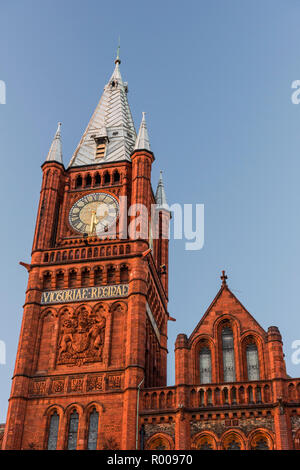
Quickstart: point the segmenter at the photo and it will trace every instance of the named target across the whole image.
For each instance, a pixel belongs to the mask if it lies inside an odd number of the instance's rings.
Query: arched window
[[[82,187],[82,178],[79,174],[76,179],[75,187],[78,188]]]
[[[70,450],[76,450],[77,446],[77,438],[78,430],[79,416],[76,410],[74,410],[70,416],[69,423],[68,438],[67,449]]]
[[[64,286],[64,273],[61,271],[59,271],[56,275],[56,286],[58,289],[62,289]]]
[[[269,450],[269,448],[266,440],[265,439],[261,439],[256,443],[256,447],[255,445],[254,450]]]
[[[270,450],[268,440],[263,434],[260,433],[254,437],[251,443],[251,450]]]
[[[95,178],[95,186],[99,186],[101,183],[101,177],[99,173],[96,173]]]
[[[89,270],[86,268],[84,268],[81,274],[81,282],[82,286],[87,286],[89,283]]]
[[[55,410],[50,419],[49,428],[48,438],[47,449],[50,450],[56,450],[57,446],[57,442],[59,423],[59,416],[58,414]]]
[[[91,187],[92,182],[92,178],[91,178],[90,174],[88,174],[85,181],[85,186],[87,187]]]
[[[97,267],[94,272],[94,285],[101,285],[103,280],[102,277],[102,269],[101,267]]]
[[[226,450],[239,450],[241,449],[241,445],[240,444],[237,440],[234,439],[229,442],[228,443],[226,447]]]
[[[223,364],[224,382],[235,382],[235,365],[234,350],[233,337],[233,333],[230,327],[225,327],[222,331],[222,342],[223,360]]]
[[[69,286],[70,288],[75,287],[76,287],[76,285],[77,275],[75,270],[71,270],[69,273]]]
[[[120,281],[123,282],[128,282],[128,267],[126,266],[121,266],[120,273]]]
[[[43,279],[43,289],[47,289],[51,288],[51,273],[48,272],[44,274]]]
[[[110,182],[110,175],[107,171],[104,175],[104,184],[109,184]]]
[[[206,384],[211,383],[211,352],[209,348],[205,347],[203,347],[200,351],[200,383],[202,384]]]
[[[96,410],[94,408],[90,415],[89,420],[88,440],[88,444],[87,449],[90,450],[96,450],[97,448],[98,427],[99,419],[99,414]]]
[[[120,175],[118,171],[116,170],[113,175],[114,181],[114,183],[116,183],[120,182]]]
[[[259,363],[257,347],[254,343],[252,343],[247,345],[246,350],[247,368],[248,380],[250,381],[259,380]]]
[[[107,281],[108,285],[110,283],[114,283],[115,281],[115,268],[112,266],[110,266],[107,271]]]
[[[207,441],[205,441],[201,443],[198,448],[200,450],[213,450],[213,448],[211,444]]]

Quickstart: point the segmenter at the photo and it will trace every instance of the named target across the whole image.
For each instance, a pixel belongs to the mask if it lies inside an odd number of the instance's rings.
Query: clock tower
[[[169,217],[162,177],[154,195],[151,184],[151,168],[155,157],[151,151],[144,113],[137,136],[128,102],[128,84],[123,81],[120,71],[120,60],[118,55],[113,73],[68,166],[63,166],[60,122],[45,162],[42,166],[43,177],[30,264],[20,263],[28,270],[28,282],[18,349],[13,377],[3,448],[8,449],[135,449],[140,430],[137,424],[138,397],[142,387],[161,387],[166,385],[168,301],[168,229]]]

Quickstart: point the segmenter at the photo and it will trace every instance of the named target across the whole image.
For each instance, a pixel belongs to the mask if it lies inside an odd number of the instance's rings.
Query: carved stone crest
[[[59,337],[57,359],[57,364],[80,365],[84,363],[95,362],[102,362],[106,320],[103,316],[89,313],[85,307],[82,307],[78,313],[72,314],[65,312],[62,319]]]

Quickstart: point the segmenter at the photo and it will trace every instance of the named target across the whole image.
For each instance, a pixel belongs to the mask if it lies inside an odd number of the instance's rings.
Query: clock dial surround
[[[97,193],[92,193],[84,196],[74,203],[69,213],[69,222],[73,229],[82,234],[86,233],[90,235],[98,233],[105,233],[111,225],[115,223],[119,213],[119,205],[117,199],[113,196],[106,193],[101,192]]]

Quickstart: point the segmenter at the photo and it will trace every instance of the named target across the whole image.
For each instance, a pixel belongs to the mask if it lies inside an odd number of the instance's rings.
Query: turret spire
[[[56,132],[49,151],[46,160],[47,162],[51,161],[55,161],[59,163],[63,164],[62,155],[62,151],[61,132],[60,133],[61,126],[61,122],[59,122],[58,125],[57,130]]]
[[[119,36],[119,41],[117,50],[117,54],[115,62],[116,65],[118,63],[119,64],[121,63],[120,56],[120,38]]]
[[[78,145],[70,162],[69,167],[98,164],[126,160],[130,161],[130,157],[133,150],[136,137],[136,133],[127,97],[128,89],[127,83],[123,81],[120,71],[120,65],[121,61],[119,55],[120,46],[118,46],[117,54],[114,71],[108,83],[104,88],[103,94]]]
[[[139,150],[143,149],[151,151],[149,138],[147,129],[145,116],[146,112],[142,112],[142,119],[139,130],[135,145],[134,150]]]
[[[155,197],[156,201],[156,204],[160,207],[166,207],[167,209],[168,203],[167,205],[167,200],[165,191],[164,186],[162,175],[162,171],[160,171],[160,176],[157,188]]]

